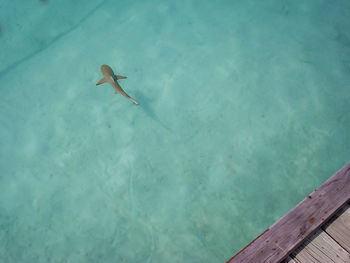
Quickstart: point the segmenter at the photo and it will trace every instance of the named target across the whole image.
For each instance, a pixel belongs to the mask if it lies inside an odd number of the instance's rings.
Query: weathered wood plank
[[[348,253],[350,254],[350,204],[345,204],[329,221],[324,224],[321,228],[328,236],[334,240],[331,240],[331,244],[335,244],[336,248],[334,249],[335,253],[339,253],[338,252],[339,245]],[[300,252],[300,250],[306,246],[306,242],[310,242],[312,240],[312,236],[307,238],[307,240],[297,249],[289,256],[282,263],[296,263],[301,262],[303,257],[306,256],[302,255],[308,252]],[[294,260],[291,255],[295,256],[298,252],[301,254]],[[321,246],[321,249],[323,249],[327,246]],[[327,252],[326,255],[333,255]],[[310,243],[308,246],[311,247]],[[336,241],[337,243],[333,242]],[[334,261],[337,262],[337,260]]]
[[[296,263],[298,262],[294,261],[294,259],[293,259],[289,256],[284,260],[283,259],[282,263]]]
[[[318,228],[335,213],[342,206],[350,199],[350,162],[319,187],[268,229],[260,236],[228,261],[230,263],[235,263],[242,262],[246,263],[273,262],[280,262],[290,254],[304,239]]]
[[[326,224],[322,227],[324,230],[326,232],[341,246],[350,253],[350,205],[346,204],[335,216],[333,220],[333,218]]]
[[[325,232],[321,228],[315,234],[310,237],[296,250],[290,255],[296,263],[317,263],[321,262],[350,263],[350,254],[345,250],[336,242]]]

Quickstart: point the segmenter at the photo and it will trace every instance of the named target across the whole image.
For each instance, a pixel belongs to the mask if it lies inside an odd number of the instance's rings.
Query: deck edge
[[[349,162],[309,195],[261,234],[236,254],[227,261],[227,263],[250,262],[258,263],[259,262],[280,262],[284,259],[308,237],[332,217],[342,206],[350,200],[350,162]]]

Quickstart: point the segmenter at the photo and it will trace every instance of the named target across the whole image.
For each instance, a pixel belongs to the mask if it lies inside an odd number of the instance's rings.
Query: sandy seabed
[[[350,160],[350,32],[349,1],[263,1],[185,0],[175,1],[87,1],[78,4],[71,1],[42,1],[0,0],[0,245],[0,262],[223,262],[284,214]],[[102,76],[99,69],[102,64],[109,64],[116,73],[129,78],[118,81],[126,92],[141,103],[136,106],[120,95],[114,95],[112,87],[107,84],[95,86]]]

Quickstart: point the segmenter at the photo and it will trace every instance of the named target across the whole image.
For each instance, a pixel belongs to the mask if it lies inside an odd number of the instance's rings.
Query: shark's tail
[[[120,93],[127,98],[133,102],[134,104],[139,105],[139,104],[136,100],[131,97],[126,93],[122,90]],[[117,94],[117,91],[116,92]]]
[[[133,98],[129,97],[130,100],[137,105],[139,105],[139,103],[135,100]]]

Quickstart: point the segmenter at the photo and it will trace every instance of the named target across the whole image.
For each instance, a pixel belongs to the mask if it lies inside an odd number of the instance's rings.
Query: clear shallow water
[[[223,262],[289,210],[349,160],[350,96],[350,4],[346,1],[322,1],[306,3],[302,1],[170,1],[86,1],[82,4],[73,4],[69,1],[1,1],[0,6],[0,239],[0,262]],[[113,89],[107,84],[97,88],[95,84],[102,77],[98,67],[108,63],[117,74],[129,76],[119,84],[141,104],[136,106],[122,96],[113,94]]]

